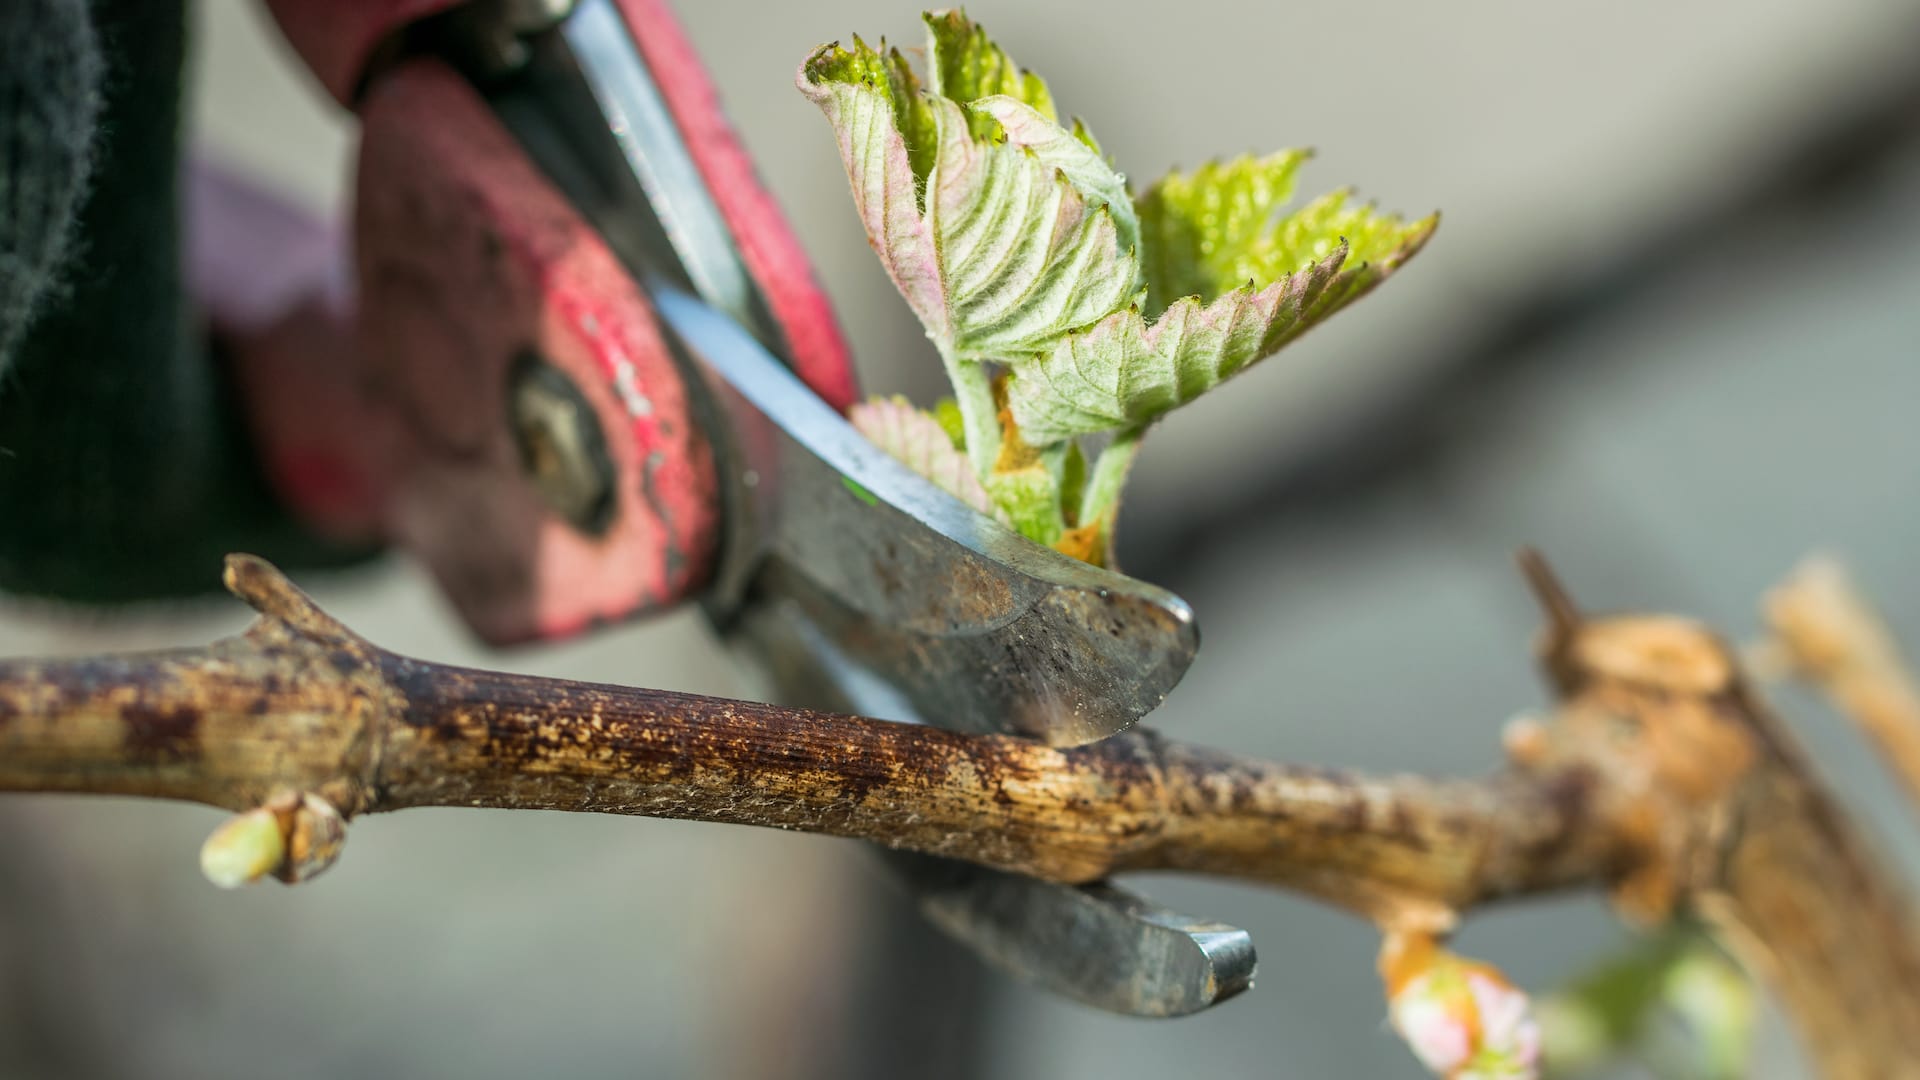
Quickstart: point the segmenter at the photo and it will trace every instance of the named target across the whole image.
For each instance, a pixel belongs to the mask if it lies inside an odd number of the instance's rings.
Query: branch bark
[[[1658,925],[1684,910],[1702,917],[1719,941],[1783,1000],[1824,1077],[1839,1080],[1901,1077],[1920,1072],[1920,941],[1902,884],[1819,780],[1801,749],[1750,688],[1730,649],[1708,629],[1689,620],[1658,616],[1583,620],[1541,564],[1530,567],[1553,624],[1544,650],[1545,666],[1563,701],[1551,724],[1527,726],[1509,737],[1510,750],[1522,767],[1554,769],[1578,762],[1593,770],[1603,812],[1633,851],[1612,886],[1616,910],[1633,922]]]
[[[238,811],[260,806],[286,790],[317,793],[347,816],[422,806],[477,806],[632,814],[776,827],[852,837],[1064,882],[1087,882],[1125,871],[1175,869],[1287,885],[1379,921],[1450,929],[1454,912],[1484,900],[1596,880],[1618,862],[1607,832],[1588,828],[1583,785],[1560,778],[1506,774],[1475,782],[1369,777],[1256,761],[1171,741],[1145,729],[1076,749],[730,700],[449,667],[379,650],[332,619],[264,562],[237,556],[228,566],[228,586],[263,614],[247,633],[200,648],[121,657],[0,663],[0,790],[97,792],[191,800]]]
[[[1648,924],[1695,912],[1784,998],[1827,1077],[1892,1077],[1920,1069],[1920,950],[1903,893],[1745,683],[1730,651],[1703,626],[1663,616],[1585,620],[1538,562],[1530,565],[1552,623],[1543,661],[1560,699],[1551,717],[1509,728],[1507,769],[1479,781],[1361,776],[1259,761],[1171,741],[1145,729],[1075,750],[737,701],[471,670],[413,660],[375,647],[338,624],[264,562],[234,557],[227,584],[263,616],[244,634],[201,648],[120,657],[0,663],[0,790],[100,792],[193,800],[239,811],[296,807],[288,793],[317,797],[346,816],[418,806],[484,806],[633,814],[777,827],[852,837],[1060,881],[1083,882],[1133,870],[1181,870],[1287,886],[1367,917],[1395,933],[1445,934],[1464,910],[1492,900],[1579,885],[1606,886],[1625,916]]]

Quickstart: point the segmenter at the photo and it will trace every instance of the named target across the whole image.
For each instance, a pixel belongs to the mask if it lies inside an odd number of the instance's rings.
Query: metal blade
[[[924,721],[956,730],[1017,733],[1062,746],[1110,737],[1156,707],[1185,672],[1198,648],[1198,633],[1188,605],[1166,590],[1096,567],[1033,543],[954,499],[880,450],[828,407],[733,320],[669,285],[653,289],[658,314],[698,362],[716,377],[716,395],[733,421],[732,471],[742,497],[728,536],[738,544],[725,559],[715,589],[715,609],[724,623],[729,609],[766,593],[792,597],[847,658],[904,695]]]
[[[1156,706],[1189,666],[1199,643],[1190,609],[1170,593],[1039,547],[965,507],[872,446],[808,390],[758,341],[778,342],[755,291],[741,296],[738,256],[625,26],[609,27],[607,0],[587,0],[574,11],[566,50],[536,45],[529,92],[493,95],[504,119],[650,290],[689,361],[712,376],[726,491],[729,538],[708,609],[734,646],[750,655],[780,701],[980,732],[1018,732],[1063,745],[1116,733]],[[1245,931],[1161,909],[1110,885],[1065,886],[944,860],[882,852],[932,920],[994,964],[1091,1005],[1138,1016],[1176,1016],[1204,1009],[1251,986],[1255,949]],[[564,103],[584,86],[617,130],[600,130]],[[661,272],[674,273],[706,302],[656,280]]]
[[[731,232],[684,143],[670,111],[612,0],[580,0],[559,29],[629,170],[638,181],[680,268],[696,293],[771,345],[780,341],[776,325],[733,245]]]
[[[713,376],[712,412],[728,502],[727,549],[709,608],[723,624],[743,604],[790,594],[843,652],[909,698],[925,722],[961,730],[1018,733],[1063,746],[1114,735],[1157,706],[1190,664],[1198,644],[1191,611],[1179,597],[1039,546],[964,506],[871,445],[785,368],[774,352],[779,337],[634,40],[610,0],[582,0],[556,30],[533,41],[526,71],[490,97],[522,142],[649,288],[661,316],[684,347],[689,369]]]
[[[1128,1016],[1163,1017],[1189,1015],[1231,998],[1252,985],[1256,966],[1255,946],[1247,930],[1165,909],[1111,884],[1063,885],[914,853],[880,850],[878,854],[901,880],[927,918],[994,966],[1084,1003]],[[913,708],[890,686],[849,663],[790,600],[758,605],[744,613],[731,640],[767,680],[778,699],[815,708],[903,721],[916,720]]]
[[[1143,1017],[1177,1017],[1199,1012],[1251,988],[1256,967],[1253,942],[1246,930],[1173,912],[1105,882],[1076,887],[1053,884],[904,851],[884,854],[904,879],[923,913],[934,923],[1001,968],[1077,1001],[1114,1012]]]

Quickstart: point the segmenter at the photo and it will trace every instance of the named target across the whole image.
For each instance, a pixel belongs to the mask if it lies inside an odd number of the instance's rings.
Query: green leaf
[[[965,451],[965,437],[964,418],[956,400],[951,396],[941,398],[935,405],[933,416],[947,434],[956,449]]]
[[[1148,287],[1147,313],[1156,316],[1179,297],[1196,296],[1208,300],[1250,281],[1269,282],[1299,269],[1306,259],[1277,260],[1276,225],[1280,210],[1293,198],[1297,170],[1312,155],[1306,150],[1286,150],[1258,159],[1246,155],[1226,163],[1209,163],[1189,174],[1169,173],[1140,196],[1136,206],[1147,241],[1144,270]]]
[[[877,398],[851,406],[847,416],[853,427],[879,448],[980,513],[996,516],[996,507],[965,457],[937,418],[914,407],[905,397]]]
[[[1334,193],[1287,214],[1304,151],[1237,159],[1167,176],[1136,198],[1081,120],[1063,127],[1047,84],[1021,67],[963,12],[928,13],[927,84],[916,77],[899,51],[853,39],[852,49],[825,45],[803,63],[797,82],[832,124],[869,242],[939,350],[956,402],[937,417],[991,501],[1031,538],[1103,559],[1123,479],[1151,422],[1263,358],[1378,284],[1424,245],[1438,218],[1408,223]],[[1072,439],[1110,430],[1118,434],[1090,467]]]
[[[851,51],[834,44],[816,50],[801,67],[798,83],[832,123],[869,241],[943,355],[956,362],[998,361],[1048,348],[1064,334],[1089,325],[1137,300],[1142,287],[1137,259],[1138,223],[1123,177],[1083,140],[1059,125],[1043,82],[1019,69],[965,17],[950,13],[928,17],[933,94],[923,92],[896,53],[885,55],[856,38]]]
[[[926,12],[922,17],[927,29],[933,94],[964,104],[991,96],[1008,96],[1032,108],[1050,122],[1058,121],[1049,89],[1040,77],[1022,68],[959,9]],[[970,122],[975,138],[990,139],[997,133],[991,116],[975,116]]]
[[[1061,339],[1045,354],[1016,359],[1008,397],[1022,431],[1036,445],[1120,427],[1144,425],[1262,359],[1377,285],[1421,248],[1437,224],[1437,216],[1411,223],[1348,204],[1345,191],[1327,195],[1290,215],[1275,216],[1274,208],[1286,198],[1299,156],[1282,154],[1258,163],[1249,159],[1162,180],[1140,203],[1143,243],[1153,254],[1147,261],[1148,297],[1181,291],[1150,325],[1138,305]]]
[[[851,51],[835,43],[820,47],[802,64],[797,80],[800,90],[824,112],[833,128],[849,178],[856,207],[872,245],[899,291],[937,342],[949,336],[945,292],[931,226],[921,213],[921,183],[932,166],[935,141],[930,114],[922,112],[926,100],[896,52],[891,61],[856,36]],[[914,133],[913,154],[905,132]],[[916,155],[925,168],[916,172]]]
[[[1066,530],[1061,511],[1060,485],[1045,464],[1036,462],[1023,468],[993,473],[985,482],[986,489],[1012,526],[1024,536],[1044,545],[1054,546]]]

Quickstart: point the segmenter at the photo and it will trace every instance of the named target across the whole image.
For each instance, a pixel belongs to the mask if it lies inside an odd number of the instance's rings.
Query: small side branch
[[[1851,717],[1879,749],[1881,756],[1902,783],[1915,806],[1920,808],[1920,690],[1889,628],[1836,562],[1809,558],[1768,595],[1765,608],[1776,651],[1799,676],[1819,686],[1842,712]]]
[[[1600,808],[1633,850],[1612,888],[1616,910],[1640,924],[1661,924],[1683,910],[1699,915],[1721,943],[1779,994],[1828,1080],[1877,1080],[1920,1071],[1920,949],[1909,901],[1897,875],[1872,847],[1816,775],[1798,746],[1750,688],[1729,648],[1703,625],[1674,617],[1636,616],[1582,619],[1540,563],[1532,569],[1551,618],[1544,662],[1563,699],[1551,723],[1525,726],[1510,735],[1509,746],[1522,767],[1563,768],[1577,761],[1592,769]]]

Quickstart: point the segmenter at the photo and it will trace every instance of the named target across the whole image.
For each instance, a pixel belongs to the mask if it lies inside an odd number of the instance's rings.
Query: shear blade
[[[716,591],[716,611],[754,600],[753,588],[793,598],[847,658],[905,695],[925,722],[956,730],[1021,734],[1061,747],[1095,741],[1120,732],[1161,703],[1192,662],[1199,637],[1189,606],[1170,592],[1040,546],[967,507],[874,446],[806,387],[738,323],[671,285],[655,284],[653,294],[659,316],[714,379],[734,439],[728,454],[737,498]]]
[[[646,64],[608,0],[583,0],[559,35],[536,47],[529,94],[495,94],[504,118],[648,288],[689,364],[708,373],[730,526],[708,611],[735,647],[754,653],[778,700],[974,732],[1025,734],[1059,746],[1088,742],[1119,732],[1158,705],[1191,663],[1199,641],[1190,609],[1171,593],[1040,547],[969,509],[872,446],[792,375],[761,342],[778,340],[745,277],[725,224],[701,184]],[[887,853],[930,919],[997,965],[1088,1004],[1131,1015],[1176,1016],[1202,1010],[1250,986],[1255,954],[1246,931],[1164,910],[1107,884],[1070,887],[935,858]],[[658,281],[663,270],[703,298]]]
[[[1062,995],[1113,1012],[1145,1017],[1174,1017],[1194,1014],[1251,988],[1257,959],[1251,937],[1245,930],[1172,912],[1106,882],[1083,886],[1058,885],[921,855],[891,852],[886,856],[910,887],[922,912],[935,924],[999,966]]]
[[[1204,1010],[1251,987],[1256,963],[1254,943],[1246,930],[1164,909],[1111,884],[1064,885],[931,856],[882,849],[878,853],[932,923],[995,967],[1080,1002],[1123,1015],[1173,1018]],[[912,706],[891,687],[848,663],[791,600],[746,609],[730,636],[733,645],[747,652],[777,698],[813,707],[905,721],[917,720]]]

